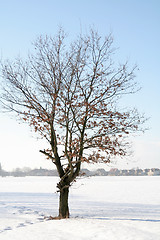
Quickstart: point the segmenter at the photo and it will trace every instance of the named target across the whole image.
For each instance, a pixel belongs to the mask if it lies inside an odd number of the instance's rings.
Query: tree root
[[[47,220],[56,220],[67,219],[68,217],[67,218],[63,218],[59,216],[54,217],[50,216],[45,216],[44,219]]]

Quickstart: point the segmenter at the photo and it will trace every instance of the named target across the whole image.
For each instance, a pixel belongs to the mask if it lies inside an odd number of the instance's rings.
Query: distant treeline
[[[160,176],[160,169],[156,168],[148,169],[136,169],[124,170],[120,170],[116,168],[113,168],[108,171],[105,170],[101,168],[94,171],[91,171],[87,169],[82,169],[81,171],[81,175],[90,176]],[[9,176],[19,177],[32,176],[58,176],[57,171],[55,170],[50,170],[41,168],[37,169],[23,168],[22,169],[18,168],[12,171],[6,171],[1,168],[1,164],[0,167],[0,176],[4,177]]]

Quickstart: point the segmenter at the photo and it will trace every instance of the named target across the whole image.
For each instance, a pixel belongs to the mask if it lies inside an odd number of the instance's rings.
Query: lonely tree
[[[69,218],[69,213],[68,200],[69,188],[80,172],[82,162],[93,163],[109,163],[111,158],[115,156],[125,157],[128,153],[128,145],[127,136],[137,131],[141,131],[141,125],[144,121],[143,116],[139,115],[136,109],[128,110],[118,108],[118,101],[123,95],[135,93],[138,89],[135,79],[135,73],[136,67],[130,69],[127,63],[120,65],[115,64],[112,59],[114,50],[112,46],[113,40],[111,34],[103,39],[96,31],[91,30],[89,34],[81,35],[74,41],[70,45],[66,45],[66,36],[61,28],[55,37],[39,37],[34,43],[34,53],[29,55],[27,61],[23,61],[17,58],[14,62],[6,61],[1,64],[2,68],[2,82],[3,90],[0,98],[1,102],[6,109],[15,112],[18,118],[27,123],[48,142],[48,149],[43,149],[39,151],[54,163],[57,169],[60,179],[57,187],[60,193],[59,208],[59,218]]]

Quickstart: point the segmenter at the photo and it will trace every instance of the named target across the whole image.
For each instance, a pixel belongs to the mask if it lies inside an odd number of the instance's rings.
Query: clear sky
[[[122,62],[129,60],[131,66],[136,62],[140,69],[137,75],[137,80],[142,87],[142,90],[134,96],[125,98],[127,105],[132,106],[136,106],[141,112],[145,112],[150,118],[147,124],[150,130],[142,136],[137,137],[133,140],[135,153],[134,157],[126,162],[121,161],[117,166],[123,168],[137,167],[144,168],[160,167],[160,128],[159,124],[160,116],[160,0],[154,0],[66,0],[26,0],[0,0],[0,54],[3,59],[8,58],[12,59],[19,55],[23,57],[27,55],[28,51],[32,47],[31,43],[38,35],[43,34],[54,35],[61,24],[72,38],[81,31],[85,33],[89,26],[94,26],[103,37],[112,31],[114,38],[114,46],[119,48],[117,54],[117,61]],[[0,109],[0,162],[3,168],[9,170],[14,168],[26,166],[31,167],[43,167],[52,168],[52,164],[43,158],[38,151],[45,148],[43,141],[37,141],[32,135],[29,128],[24,124],[19,124],[13,117],[12,119],[7,115],[2,114]]]

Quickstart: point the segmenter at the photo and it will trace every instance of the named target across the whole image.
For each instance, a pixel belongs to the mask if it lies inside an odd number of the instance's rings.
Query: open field
[[[132,239],[137,240],[160,240],[160,177],[98,177],[82,178],[73,185],[70,192],[70,208],[71,218],[67,220],[48,221],[43,218],[46,216],[56,216],[58,213],[58,195],[56,192],[56,184],[58,181],[58,177],[36,177],[14,178],[15,177],[0,178],[0,239],[5,240],[13,239],[18,240],[22,239],[26,240],[30,239],[35,240],[53,239],[55,240],[76,239],[80,240],[91,239],[103,240],[108,239],[112,240],[116,239],[123,240],[128,240]]]

